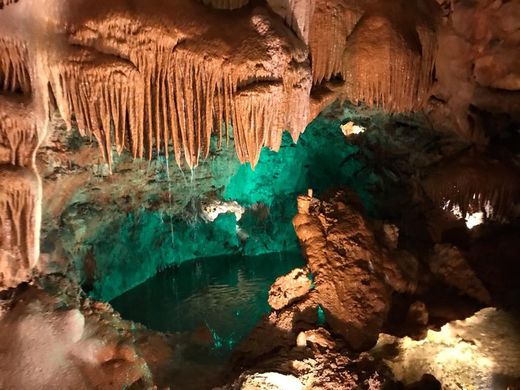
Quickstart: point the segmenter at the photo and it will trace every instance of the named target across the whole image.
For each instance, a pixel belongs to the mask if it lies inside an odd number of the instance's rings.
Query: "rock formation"
[[[520,5],[514,1],[489,1],[476,2],[450,1],[445,14],[444,21],[438,35],[439,47],[435,60],[436,82],[433,91],[433,96],[428,112],[437,128],[457,132],[466,138],[472,139],[476,143],[485,144],[499,132],[510,131],[501,125],[497,126],[500,117],[505,117],[512,121],[518,122],[520,109],[518,55],[514,54],[519,44],[519,25]],[[494,126],[485,126],[489,119],[493,120]]]
[[[442,207],[447,210],[451,210],[455,208],[462,217],[472,213],[483,212],[486,218],[499,220],[510,217],[515,213],[514,206],[520,197],[520,172],[516,166],[508,162],[503,162],[480,153],[470,154],[466,153],[453,159],[445,161],[431,168],[423,182],[424,189],[437,206]]]
[[[15,287],[18,283],[31,277],[32,271],[37,262],[39,254],[39,215],[41,206],[40,181],[33,169],[6,164],[1,164],[0,170],[0,288]]]
[[[59,387],[61,370],[71,370],[68,387],[97,387],[153,386],[149,368],[139,353],[128,324],[96,324],[92,317],[115,319],[114,314],[87,302],[82,306],[64,305],[31,285],[26,295],[19,283],[31,281],[38,263],[42,190],[34,156],[46,135],[50,117],[58,113],[69,131],[78,128],[80,136],[93,136],[110,175],[115,153],[148,160],[173,154],[178,165],[193,168],[210,155],[213,139],[217,150],[232,137],[239,161],[255,167],[263,147],[279,150],[284,130],[296,141],[307,125],[330,102],[339,99],[393,113],[426,109],[434,128],[455,132],[480,145],[513,133],[520,118],[518,57],[520,8],[517,1],[452,2],[440,8],[435,0],[269,0],[265,2],[242,0],[0,0],[0,290],[7,293],[9,310],[0,312],[0,344],[9,351],[0,355],[0,370],[11,374],[0,378],[0,387]],[[300,197],[294,225],[305,253],[314,283],[309,281],[306,268],[279,279],[271,291],[270,303],[274,310],[255,331],[242,351],[268,354],[281,345],[330,349],[345,341],[351,351],[371,348],[390,317],[394,296],[416,293],[420,267],[414,255],[399,249],[398,229],[384,224],[381,235],[350,193],[338,192],[327,198]],[[486,209],[487,218],[508,219],[519,196],[518,167],[486,158],[479,153],[440,165],[424,179],[423,187],[435,205],[459,207],[462,214]],[[482,282],[468,259],[472,257],[451,243],[438,245],[427,265],[438,280],[429,275],[423,283],[449,285],[486,304],[492,301],[492,276]],[[319,354],[315,366],[322,375],[333,358],[342,369],[333,384],[355,382],[346,368],[352,361],[337,353]],[[427,326],[431,317],[428,305],[415,297],[403,312],[417,325]],[[63,367],[46,360],[49,351]],[[315,329],[320,322],[330,330]],[[81,179],[68,184],[82,186]]]
[[[41,281],[40,285],[23,288],[14,292],[10,299],[0,299],[0,338],[4,351],[0,357],[0,367],[2,371],[0,378],[0,387],[34,389],[40,388],[111,389],[127,387],[132,385],[147,389],[160,381],[160,376],[154,375],[158,367],[163,369],[172,353],[166,337],[123,320],[112,312],[108,305],[81,298],[77,293],[78,289],[65,280],[51,278]],[[10,310],[2,312],[8,306]]]
[[[304,269],[295,269],[288,274],[280,277],[279,277],[271,287],[268,300],[270,306],[275,310],[279,310],[293,303],[307,294],[311,289],[312,283],[308,276],[308,270]]]
[[[293,222],[315,281],[315,300],[323,309],[327,323],[355,349],[365,349],[374,344],[382,328],[391,305],[391,295],[393,291],[408,292],[410,287],[397,261],[392,259],[390,251],[378,244],[368,223],[359,210],[354,196],[339,192],[329,199],[320,202],[312,198],[300,197],[298,201],[299,212]]]
[[[489,293],[465,259],[461,252],[455,247],[444,244],[437,244],[435,247],[429,262],[430,269],[433,273],[447,284],[456,287],[466,294],[486,304],[491,304],[491,298]]]
[[[426,2],[408,4],[396,2],[389,2],[382,6],[378,6],[375,10],[371,9],[364,14],[348,38],[344,52],[343,70],[346,86],[346,96],[352,101],[361,101],[370,106],[379,106],[390,112],[414,111],[423,107],[429,94],[433,78],[434,55],[436,48],[436,34],[435,9]]]

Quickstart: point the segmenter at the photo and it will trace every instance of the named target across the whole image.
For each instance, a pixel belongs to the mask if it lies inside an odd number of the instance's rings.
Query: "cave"
[[[0,0],[0,389],[178,389],[182,390],[425,389],[520,389],[520,55],[520,1],[511,0]]]

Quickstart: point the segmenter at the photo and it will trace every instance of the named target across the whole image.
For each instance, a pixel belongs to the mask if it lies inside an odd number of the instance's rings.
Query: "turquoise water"
[[[203,329],[212,336],[211,348],[227,353],[249,333],[262,316],[270,311],[267,301],[267,297],[270,286],[278,276],[285,274],[296,267],[302,266],[304,262],[300,254],[296,253],[276,253],[257,256],[244,256],[236,255],[199,259],[183,263],[178,266],[166,269],[112,301],[113,307],[122,314],[123,318],[139,322],[152,329],[167,332],[186,332],[191,333]]]

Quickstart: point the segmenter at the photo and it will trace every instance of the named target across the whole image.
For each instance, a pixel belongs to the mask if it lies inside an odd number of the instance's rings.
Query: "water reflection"
[[[239,341],[248,334],[261,317],[270,310],[267,301],[268,290],[276,278],[303,264],[303,259],[299,253],[274,253],[266,255],[250,257],[242,256],[229,256],[200,259],[183,263],[179,266],[164,270],[140,285],[118,297],[111,302],[115,309],[119,311],[124,318],[139,322],[154,330],[169,332],[194,332],[202,327],[206,327],[212,333],[215,349],[229,350]]]

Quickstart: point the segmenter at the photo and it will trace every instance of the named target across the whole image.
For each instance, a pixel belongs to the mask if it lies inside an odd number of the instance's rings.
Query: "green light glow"
[[[319,326],[323,326],[326,322],[325,313],[323,309],[319,304],[317,308],[317,313],[318,317],[317,324]]]

